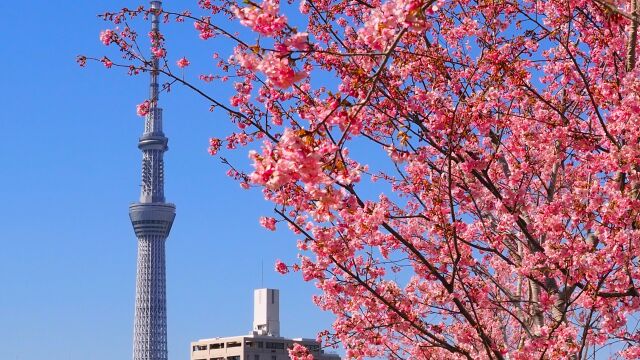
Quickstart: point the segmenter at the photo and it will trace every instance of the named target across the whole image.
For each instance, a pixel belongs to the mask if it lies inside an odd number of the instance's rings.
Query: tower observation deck
[[[150,109],[145,119],[144,130],[137,147],[142,151],[142,182],[139,202],[130,205],[129,213],[138,243],[133,350],[133,360],[164,360],[168,359],[167,344],[166,284],[165,263],[165,241],[169,234],[175,217],[175,205],[164,201],[164,152],[168,150],[168,140],[162,129],[162,109],[158,107],[159,89],[158,80],[159,59],[153,55],[150,61],[152,65],[150,87]],[[161,1],[151,1],[152,17],[152,32],[159,32],[159,17],[161,10]]]

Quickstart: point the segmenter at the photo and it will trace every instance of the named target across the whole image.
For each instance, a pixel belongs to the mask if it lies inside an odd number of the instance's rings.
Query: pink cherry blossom
[[[299,259],[288,265],[276,262],[278,273],[298,272],[319,289],[313,303],[334,316],[332,326],[318,335],[324,343],[344,345],[347,358],[466,359],[578,359],[611,357],[633,359],[640,357],[640,269],[640,71],[634,1],[549,0],[499,1],[391,0],[346,2],[333,0],[281,4],[278,0],[250,1],[210,0],[197,2],[199,9],[171,17],[192,17],[199,38],[217,40],[205,55],[193,54],[214,63],[204,74],[186,74],[179,80],[205,98],[216,118],[229,121],[212,129],[209,151],[213,156],[224,145],[227,151],[249,151],[249,160],[223,161],[229,176],[244,189],[260,190],[263,197],[274,205],[275,212],[259,219],[267,230],[288,228]],[[148,63],[137,53],[136,30],[127,26],[116,33],[101,33],[101,42],[116,45],[131,76],[148,69]],[[102,18],[120,26],[144,14],[144,9],[107,13]],[[156,57],[166,57],[164,40],[158,32],[150,40]],[[307,350],[297,344],[290,352],[292,359],[311,359]],[[150,111],[148,100],[137,108],[142,117]],[[103,61],[101,57],[78,57],[78,62]]]
[[[212,138],[209,141],[209,154],[212,155],[212,156],[217,154],[222,144],[222,142],[220,139]]]
[[[308,42],[308,33],[304,32],[298,32],[286,40],[285,43],[291,50],[300,50],[304,51],[308,50],[309,47]]]
[[[269,230],[274,231],[276,230],[276,219],[272,217],[261,217],[260,220],[260,225],[265,228]]]
[[[106,68],[111,68],[113,66],[113,62],[108,58],[107,57],[103,57],[102,62]]]
[[[202,20],[196,21],[194,23],[194,28],[199,32],[199,36],[202,40],[206,40],[215,36],[214,29],[210,24],[209,21],[210,21],[210,17],[203,17]]]
[[[253,30],[263,35],[270,36],[276,35],[282,31],[286,24],[287,20],[285,16],[279,14],[280,7],[279,0],[264,0],[260,6],[251,5],[246,7],[241,8],[236,6],[232,8],[234,15],[239,19],[241,24],[249,27]]]
[[[158,58],[162,58],[166,56],[166,51],[164,48],[160,47],[155,47],[155,46],[151,48],[152,55]]]
[[[149,113],[150,109],[150,102],[149,100],[145,100],[145,101],[139,104],[138,104],[136,109],[137,111],[137,115],[143,117],[147,115]]]
[[[277,262],[276,260],[275,269],[276,271],[282,274],[285,274],[289,272],[289,270],[286,264],[285,265],[282,261],[278,260]]]
[[[294,343],[293,347],[290,349],[288,349],[288,351],[290,359],[295,360],[313,360],[314,358],[307,348],[302,345],[298,343]]]
[[[177,61],[177,66],[181,68],[184,68],[190,65],[190,62],[184,57],[183,57]]]
[[[100,33],[100,41],[105,45],[110,45],[113,40],[114,40],[115,36],[115,34],[113,30],[107,29]]]
[[[279,88],[288,88],[293,84],[307,77],[306,73],[302,71],[297,72],[290,66],[289,61],[286,57],[280,57],[274,53],[270,53],[262,59],[262,61],[257,65],[257,69],[264,73],[267,77],[270,83]]]
[[[87,63],[87,57],[83,55],[79,55],[78,57],[77,55],[76,61],[80,67],[85,67]]]

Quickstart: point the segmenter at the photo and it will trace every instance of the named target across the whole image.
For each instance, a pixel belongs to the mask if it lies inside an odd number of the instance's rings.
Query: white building
[[[253,330],[249,335],[206,339],[202,339],[191,343],[190,360],[289,360],[288,351],[296,342],[307,348],[316,360],[340,360],[339,355],[325,353],[316,340],[300,338],[289,339],[280,336],[279,309],[279,291],[275,289],[255,289],[254,294],[254,313]]]

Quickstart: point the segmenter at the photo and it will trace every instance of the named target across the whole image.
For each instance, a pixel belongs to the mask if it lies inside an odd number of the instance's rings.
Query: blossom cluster
[[[298,259],[275,262],[278,273],[297,273],[318,287],[315,305],[335,315],[331,330],[321,333],[322,340],[345,345],[347,358],[476,359],[577,359],[613,355],[628,359],[639,358],[640,274],[640,68],[636,63],[638,40],[631,2],[578,0],[452,2],[443,0],[303,1],[293,7],[275,0],[253,1],[208,0],[199,2],[201,14],[176,13],[176,21],[190,16],[201,39],[235,42],[233,53],[213,56],[214,67],[197,77],[213,111],[226,111],[234,130],[213,136],[208,147],[211,154],[251,147],[248,165],[230,167],[228,175],[246,189],[259,189],[277,211],[259,218],[260,225],[271,232],[289,229],[297,241]],[[102,31],[99,41],[133,55],[132,31],[115,29]],[[151,38],[156,56],[166,58],[166,48],[160,38]],[[309,360],[310,353],[299,345],[289,351],[292,358]],[[244,26],[241,32],[224,28],[223,16]],[[219,99],[219,86],[230,86],[231,99]],[[149,100],[137,106],[141,117],[149,113]],[[195,87],[186,76],[172,76],[176,80]],[[186,56],[176,62],[180,69],[190,65]],[[115,65],[106,57],[96,59],[108,67]],[[127,11],[110,19],[120,21],[131,14]],[[131,65],[131,73],[144,67]]]
[[[273,36],[279,34],[285,27],[288,19],[283,15],[279,15],[280,7],[279,0],[265,0],[259,5],[252,5],[245,7],[233,7],[233,14],[239,19],[241,24],[250,28],[256,32],[266,36]]]

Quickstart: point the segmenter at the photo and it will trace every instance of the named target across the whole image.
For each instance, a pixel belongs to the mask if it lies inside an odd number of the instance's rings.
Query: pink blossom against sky
[[[139,197],[140,157],[137,142],[142,130],[142,119],[136,115],[136,106],[148,96],[148,75],[130,78],[114,67],[107,69],[101,64],[79,68],[75,62],[76,54],[102,54],[105,48],[98,35],[107,27],[95,15],[126,6],[133,7],[139,3],[121,0],[71,1],[38,1],[0,2],[0,9],[6,14],[23,14],[29,17],[7,16],[0,24],[0,31],[12,38],[0,47],[0,62],[5,72],[0,91],[0,197],[2,201],[0,235],[0,359],[36,360],[45,352],[50,359],[83,359],[90,352],[94,360],[128,359],[131,355],[136,253],[136,241],[127,213],[127,206]],[[189,341],[205,337],[247,334],[252,325],[252,290],[263,285],[281,289],[281,327],[286,336],[314,337],[316,332],[330,324],[330,318],[311,303],[312,286],[275,273],[275,259],[295,260],[295,240],[285,231],[270,232],[261,227],[258,219],[272,207],[261,199],[259,191],[243,191],[226,173],[218,158],[208,155],[209,138],[213,130],[228,127],[221,112],[209,112],[208,105],[177,86],[169,95],[160,95],[170,149],[166,155],[166,197],[177,205],[177,218],[167,243],[169,352],[174,359],[188,358]],[[195,37],[191,24],[167,27],[166,37],[171,40],[181,37],[185,40],[167,47],[173,63],[191,50],[208,46]],[[192,64],[183,70],[190,73],[205,72],[212,62],[211,56],[188,57]],[[225,154],[229,158],[249,164],[246,154]],[[220,89],[220,97],[231,98],[231,91]],[[301,313],[315,321],[298,322]],[[93,351],[104,346],[108,338],[108,351]],[[120,60],[116,53],[110,60]]]

